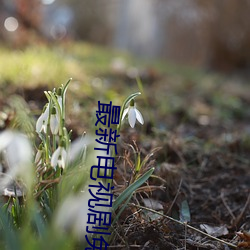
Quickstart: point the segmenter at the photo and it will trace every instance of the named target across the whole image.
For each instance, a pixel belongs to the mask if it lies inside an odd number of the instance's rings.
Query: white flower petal
[[[123,113],[122,117],[122,121],[124,119],[129,110],[129,108],[126,108]]]
[[[89,144],[90,143],[89,138],[89,136],[86,136],[79,138],[73,141],[70,146],[69,148],[68,155],[68,162],[71,163],[79,157],[79,156],[83,154],[83,152],[86,152],[87,144]]]
[[[128,115],[128,120],[131,127],[134,128],[136,120],[136,115],[135,108],[134,107],[130,107],[130,109]]]
[[[44,120],[47,120],[48,122],[49,114],[49,106],[51,105],[48,104],[44,112]]]
[[[50,120],[50,126],[51,132],[54,136],[55,135],[58,133],[59,129],[59,123],[58,116],[56,114],[52,114]]]
[[[90,225],[87,224],[88,218],[87,213],[89,212],[88,201],[92,196],[90,196],[89,192],[86,190],[83,194],[79,195],[70,195],[64,199],[62,203],[59,207],[55,216],[55,224],[57,228],[58,229],[63,232],[71,232],[80,238],[84,237],[86,233],[86,227]]]
[[[42,114],[41,115],[38,119],[36,123],[36,132],[39,133],[42,131],[42,127],[44,122],[44,113]]]
[[[136,118],[141,124],[144,124],[144,120],[141,113],[140,112],[140,111],[135,108]]]
[[[44,120],[44,122],[42,126],[41,131],[43,131],[46,135],[47,131],[47,124]]]
[[[47,130],[47,126],[49,115],[49,106],[48,104],[45,110],[40,116],[37,121],[36,126],[36,132],[39,133],[42,131],[44,131],[45,134]]]
[[[0,133],[0,151],[1,151],[6,148],[13,138],[14,134],[13,132],[6,130],[4,132]]]
[[[26,136],[20,133],[9,131],[5,131],[0,134],[0,150],[5,150],[4,157],[8,167],[7,172],[5,176],[1,181],[0,185],[0,189],[7,186],[11,181],[19,176],[23,179],[25,185],[30,186],[31,182],[33,182],[33,171],[31,170],[32,166],[32,158],[33,154],[32,149],[30,142]],[[6,139],[3,142],[2,139]]]
[[[61,153],[62,156],[65,160],[66,162],[67,157],[67,153],[65,149],[63,147]]]
[[[55,213],[55,218],[54,222],[57,230],[60,232],[68,233],[70,232],[80,239],[85,239],[85,235],[89,233],[86,232],[86,226],[90,230],[94,230],[94,226],[98,225],[97,222],[93,224],[88,223],[88,218],[87,214],[90,212],[89,209],[88,202],[92,197],[88,190],[88,185],[82,188],[81,193],[77,195],[73,194],[69,194],[62,202],[58,207]],[[105,212],[109,212],[112,210],[108,207],[102,207],[98,210]],[[94,195],[99,191],[95,188],[91,189]],[[104,197],[107,199],[108,201],[108,197]],[[88,183],[91,184],[93,183]]]
[[[57,96],[57,100],[59,104],[61,110],[62,112],[62,96]]]
[[[63,148],[62,147],[61,156],[61,162],[60,167],[64,169],[66,164],[67,158],[67,153],[65,149]]]
[[[59,159],[58,160],[58,167],[64,169],[65,167],[65,162],[63,158]]]
[[[56,167],[58,163],[58,159],[61,153],[61,147],[59,146],[54,152],[52,155],[51,160],[51,165],[54,169]]]
[[[58,165],[59,167],[64,169],[66,164],[67,158],[67,153],[65,149],[61,146],[59,146],[53,154],[51,158],[51,165],[54,169]]]
[[[6,149],[6,155],[8,159],[9,165],[9,167],[14,168],[23,165],[27,164],[28,162],[31,163],[32,155],[32,149],[30,143],[28,139],[25,135],[17,133],[14,133],[14,136],[12,140]]]

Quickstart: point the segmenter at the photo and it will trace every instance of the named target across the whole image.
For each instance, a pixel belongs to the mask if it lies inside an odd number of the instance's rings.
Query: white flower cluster
[[[58,134],[59,130],[60,122],[61,117],[60,116],[62,113],[62,98],[60,95],[56,95],[56,98],[59,105],[59,109],[57,105],[53,105],[50,102],[46,104],[43,111],[41,115],[38,119],[36,125],[36,131],[37,133],[41,133],[42,132],[46,134],[48,125],[49,125],[51,132],[54,135]]]
[[[62,133],[63,126],[63,122],[65,119],[63,111],[64,108],[62,88],[58,88],[58,93],[52,92],[45,92],[49,102],[45,105],[42,113],[38,119],[36,125],[36,131],[40,136],[40,138],[43,138],[42,133],[48,138],[50,131],[52,136],[56,142],[58,146],[54,151],[50,159],[50,164],[55,170],[57,166],[60,168],[64,169],[66,165],[67,158],[67,154],[64,140]],[[40,165],[43,158],[45,149],[44,144],[46,144],[48,140],[40,144],[35,159],[35,164]],[[48,145],[45,146],[48,148]]]

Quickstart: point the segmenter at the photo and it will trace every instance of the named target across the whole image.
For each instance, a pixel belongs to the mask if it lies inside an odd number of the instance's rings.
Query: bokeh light
[[[42,4],[46,5],[50,5],[50,4],[54,3],[55,0],[42,0],[42,2],[41,0]]]
[[[55,24],[57,25],[53,25],[51,28],[50,33],[53,38],[53,39],[58,40],[62,39],[66,36],[67,32],[67,30],[65,26],[61,24]]]
[[[10,32],[13,32],[17,30],[19,25],[18,22],[18,20],[14,17],[9,17],[5,19],[4,24],[5,29]]]

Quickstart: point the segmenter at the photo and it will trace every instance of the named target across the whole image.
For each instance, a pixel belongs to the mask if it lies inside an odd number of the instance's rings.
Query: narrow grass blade
[[[143,175],[139,178],[132,184],[121,193],[117,199],[113,202],[113,206],[112,207],[114,211],[120,206],[125,199],[129,196],[144,183],[145,183],[150,176],[151,176],[154,171],[154,168],[152,168],[149,170]]]

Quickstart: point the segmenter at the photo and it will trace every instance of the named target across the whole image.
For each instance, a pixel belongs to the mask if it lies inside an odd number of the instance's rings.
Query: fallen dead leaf
[[[250,250],[250,232],[242,231],[244,232],[237,232],[237,234],[240,238],[240,239],[244,240],[242,242],[238,243],[238,247],[243,248],[249,248]]]
[[[227,235],[228,234],[228,230],[226,226],[225,225],[219,226],[211,226],[206,224],[202,224],[201,223],[200,228],[208,234],[214,236],[214,237],[218,237],[223,235]]]

